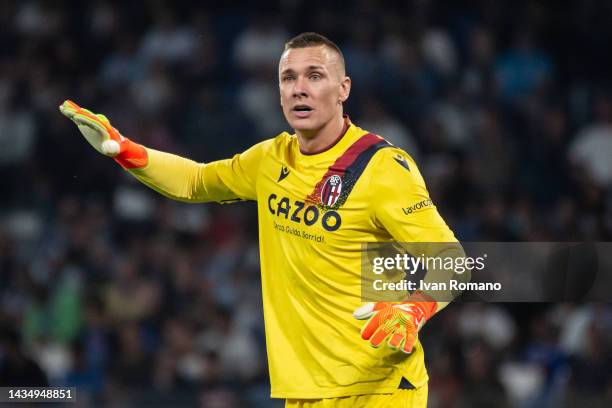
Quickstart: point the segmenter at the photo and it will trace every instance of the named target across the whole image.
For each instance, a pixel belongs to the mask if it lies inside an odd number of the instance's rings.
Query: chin
[[[297,131],[304,132],[314,131],[318,129],[319,128],[310,118],[308,119],[303,120],[297,119],[299,120],[293,120],[289,121],[289,125],[295,130]]]

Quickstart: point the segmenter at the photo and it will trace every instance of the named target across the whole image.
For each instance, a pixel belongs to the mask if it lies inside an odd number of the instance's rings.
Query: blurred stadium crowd
[[[354,87],[345,110],[355,123],[406,149],[417,161],[439,210],[461,241],[610,241],[612,237],[612,25],[612,2],[596,1],[541,2],[537,1],[358,1],[349,3],[318,1],[251,2],[234,9],[228,5],[202,6],[200,2],[38,1],[0,2],[0,323],[0,384],[46,378],[50,384],[77,386],[80,401],[120,406],[199,404],[208,407],[268,407],[283,403],[269,401],[260,293],[255,205],[248,203],[229,206],[180,204],[164,199],[133,180],[112,161],[98,156],[56,108],[65,98],[107,115],[122,133],[147,146],[205,161],[226,158],[287,128],[278,104],[277,63],[285,41],[301,31],[319,31],[340,44]],[[612,406],[612,308],[606,304],[465,304],[455,304],[430,322],[422,333],[430,374],[431,407],[483,407]]]

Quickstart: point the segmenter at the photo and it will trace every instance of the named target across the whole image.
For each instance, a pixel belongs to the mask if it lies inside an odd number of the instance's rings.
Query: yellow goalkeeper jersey
[[[395,392],[403,376],[417,388],[428,381],[422,346],[418,342],[410,355],[383,347],[376,349],[360,338],[360,330],[364,322],[352,318],[352,311],[361,305],[361,244],[368,242],[455,242],[454,236],[431,202],[423,180],[413,160],[403,151],[390,145],[382,138],[357,127],[346,119],[348,128],[335,144],[321,153],[305,154],[300,151],[297,137],[286,132],[256,145],[230,159],[203,164],[150,149],[148,167],[129,171],[148,186],[173,199],[191,202],[251,200],[257,201],[264,315],[272,397],[285,398],[313,399],[365,394]]]

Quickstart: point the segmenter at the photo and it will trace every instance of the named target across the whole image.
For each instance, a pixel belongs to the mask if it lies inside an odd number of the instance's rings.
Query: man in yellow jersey
[[[389,144],[382,138],[356,126],[343,113],[343,104],[349,96],[352,82],[346,74],[342,53],[334,43],[319,34],[304,32],[287,43],[279,64],[280,101],[284,115],[296,134],[282,133],[228,159],[204,164],[144,147],[122,136],[104,116],[94,114],[70,101],[65,101],[59,109],[77,124],[83,134],[96,150],[114,159],[141,182],[171,199],[192,202],[255,200],[258,206],[263,302],[272,397],[285,399],[288,407],[425,407],[427,399],[427,377],[422,346],[416,337],[420,326],[448,303],[437,302],[423,293],[414,294],[404,302],[361,303],[361,252],[363,242],[456,242],[455,237],[432,204],[417,166],[407,153]]]

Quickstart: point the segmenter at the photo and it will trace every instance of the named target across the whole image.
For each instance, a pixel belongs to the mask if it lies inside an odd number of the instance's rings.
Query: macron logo
[[[289,174],[290,172],[286,166],[282,166],[280,174],[278,179],[277,182],[279,182],[286,178]]]
[[[398,154],[395,158],[394,156],[395,161],[407,170],[410,171],[410,169],[407,161],[403,156]]]

